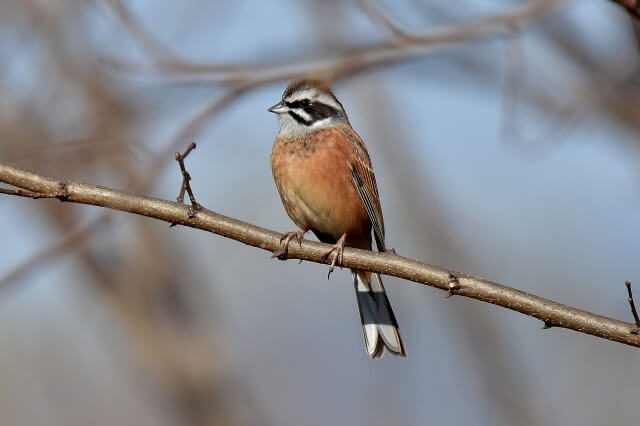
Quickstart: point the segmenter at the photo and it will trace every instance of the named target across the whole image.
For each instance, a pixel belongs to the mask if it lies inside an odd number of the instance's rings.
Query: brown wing
[[[374,173],[369,155],[363,142],[354,130],[349,127],[343,127],[341,130],[352,144],[356,153],[356,158],[350,166],[352,177],[369,218],[373,229],[377,247],[379,251],[385,251],[385,234],[384,223],[379,195]]]

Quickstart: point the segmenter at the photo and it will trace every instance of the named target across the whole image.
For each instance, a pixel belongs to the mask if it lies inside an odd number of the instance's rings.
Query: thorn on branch
[[[448,298],[457,293],[455,292],[461,288],[461,287],[457,276],[454,274],[450,272],[449,275],[447,284],[448,294],[444,298]]]
[[[191,177],[189,173],[186,169],[184,163],[185,158],[196,148],[196,144],[192,141],[183,153],[175,152],[175,158],[179,165],[183,178],[180,191],[178,196],[176,199],[178,203],[184,204],[185,192],[189,197],[191,205],[189,210],[189,214],[188,218],[191,219],[196,216],[196,212],[202,208],[200,204],[196,200],[191,187],[190,184]],[[177,223],[173,223],[169,226],[175,226]]]
[[[627,289],[628,297],[628,301],[630,306],[631,312],[634,318],[636,329],[631,330],[631,334],[637,335],[640,334],[640,318],[636,309],[634,301],[631,286],[631,282],[626,280],[625,285]]]

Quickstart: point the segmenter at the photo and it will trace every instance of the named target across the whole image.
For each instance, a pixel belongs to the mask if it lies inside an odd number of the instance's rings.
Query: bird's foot
[[[282,244],[282,248],[278,250],[273,253],[272,258],[277,258],[281,260],[286,260],[288,252],[289,245],[292,240],[296,240],[301,248],[302,244],[302,240],[307,230],[300,230],[286,233],[280,240],[280,244]]]
[[[347,235],[345,232],[337,242],[330,251],[329,251],[323,256],[323,260],[326,262],[329,257],[332,253],[336,253],[335,254],[330,264],[327,278],[329,279],[331,274],[337,264],[342,267],[343,259],[343,252],[346,242]]]

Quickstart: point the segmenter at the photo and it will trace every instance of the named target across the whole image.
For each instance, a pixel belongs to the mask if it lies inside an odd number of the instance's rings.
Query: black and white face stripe
[[[307,119],[302,116],[298,113],[292,110],[287,113],[298,123],[307,126],[311,126],[314,122],[309,119]]]
[[[269,111],[279,114],[280,120],[280,126],[279,137],[288,138],[298,137],[313,131],[335,125],[349,123],[343,107],[333,94],[330,89],[320,82],[312,80],[300,80],[289,85],[285,91],[280,103],[271,107]]]
[[[283,103],[289,108],[289,113],[293,119],[300,124],[307,126],[311,126],[322,121],[334,118],[340,121],[346,117],[342,106],[330,92],[319,91],[314,87],[303,87],[284,95]]]
[[[301,99],[290,102],[291,101],[285,101],[285,105],[290,108],[289,114],[299,123],[308,126],[326,119],[333,118],[331,117],[340,118],[345,114],[340,110],[331,105],[320,102],[313,102],[308,99]]]

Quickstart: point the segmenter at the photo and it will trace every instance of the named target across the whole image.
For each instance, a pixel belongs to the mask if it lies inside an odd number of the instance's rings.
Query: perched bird
[[[300,230],[286,234],[281,254],[285,254],[291,240],[300,242],[307,231],[312,231],[320,241],[335,245],[326,255],[334,254],[329,272],[341,259],[344,246],[372,250],[372,229],[379,252],[385,250],[385,232],[380,200],[370,157],[362,140],[352,128],[343,107],[327,85],[320,81],[311,79],[302,79],[290,83],[284,91],[281,101],[267,110],[279,115],[280,129],[273,146],[271,156],[271,166],[276,185],[287,213]],[[379,274],[356,270],[351,270],[362,323],[366,351],[370,358],[382,357],[385,348],[395,355],[406,356],[396,320]]]

